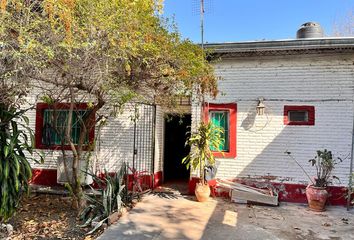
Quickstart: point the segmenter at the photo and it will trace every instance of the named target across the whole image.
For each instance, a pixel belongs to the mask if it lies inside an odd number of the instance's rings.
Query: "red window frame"
[[[220,104],[214,103],[206,103],[204,107],[204,122],[208,123],[209,119],[209,112],[214,110],[215,111],[228,111],[229,113],[229,120],[230,124],[229,129],[230,133],[229,134],[229,150],[230,151],[221,153],[219,152],[213,152],[214,157],[234,158],[237,156],[236,145],[236,139],[237,133],[236,135],[237,115],[237,104],[235,103]]]
[[[315,107],[313,106],[293,106],[285,105],[284,108],[284,125],[315,125]],[[307,111],[308,113],[308,121],[297,121],[299,122],[290,121],[290,119],[288,119],[288,115],[289,111]]]
[[[37,103],[36,110],[36,114],[35,135],[35,148],[38,149],[60,150],[62,149],[62,145],[55,145],[47,146],[42,143],[43,128],[44,114],[44,110],[49,109],[69,109],[71,104],[67,103],[57,103],[56,102],[54,106],[44,103]],[[89,144],[91,144],[94,142],[95,130],[95,125],[90,131],[88,136]],[[77,103],[79,104],[75,104],[75,109],[79,110],[83,110],[88,108],[88,104],[86,103]],[[63,150],[71,150],[71,146],[69,145],[65,145]],[[86,146],[83,146],[83,150],[88,150],[88,145],[84,145]],[[95,121],[95,114],[93,114],[92,117],[92,121]]]

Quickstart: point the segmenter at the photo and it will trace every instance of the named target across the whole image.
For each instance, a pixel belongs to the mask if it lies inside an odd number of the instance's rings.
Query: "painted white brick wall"
[[[155,172],[162,171],[163,171],[164,148],[164,134],[165,130],[164,111],[160,106],[157,106],[156,113],[156,123],[155,142],[155,168],[154,166]]]
[[[132,120],[132,116],[134,116],[134,106],[127,106],[123,111],[123,112],[116,117],[109,117],[107,120],[107,124],[100,130],[100,134],[96,131],[97,140],[97,144],[95,154],[96,154],[95,158],[96,166],[97,171],[101,172],[105,170],[112,172],[119,170],[120,167],[123,162],[127,163],[132,167],[133,152],[134,124]]]
[[[134,107],[128,104],[127,108],[117,117],[108,119],[108,124],[102,129],[98,144],[98,148],[96,152],[98,155],[96,159],[97,168],[101,171],[106,168],[109,171],[117,171],[123,161],[129,163],[130,167],[133,163],[133,159],[134,125],[131,118],[134,114]],[[154,155],[155,161],[154,172],[162,171],[163,145],[163,114],[161,107],[157,106],[156,113],[155,145],[155,151]],[[144,131],[151,130],[151,125],[153,120],[150,112],[146,111],[144,116],[144,110],[140,109],[140,119],[147,118],[143,121],[137,121],[137,130],[142,130]],[[149,133],[147,133],[142,141],[143,143],[145,153],[142,157],[149,158],[153,152],[151,139]],[[148,164],[145,166],[147,171],[152,166]],[[142,154],[141,150],[137,155]]]
[[[96,147],[96,151],[93,152],[92,159],[94,162],[95,171],[100,172],[106,170],[110,172],[119,170],[122,163],[127,162],[132,167],[133,151],[134,124],[131,117],[134,115],[134,104],[127,104],[124,110],[116,117],[108,117],[106,125],[102,127],[100,132],[96,126],[95,136],[97,137]],[[157,107],[157,113],[155,139],[155,172],[160,171],[162,166],[163,150],[163,113],[160,107]],[[57,169],[57,161],[61,156],[61,151],[47,150],[43,150],[45,156],[45,160],[43,164],[39,164],[32,161],[31,164],[33,168],[48,169]],[[29,103],[28,106],[39,101],[40,91],[33,89],[27,99]],[[30,120],[30,126],[34,131],[35,127],[36,115],[36,110],[32,109],[26,113]],[[148,146],[152,146],[151,139],[145,138],[144,141],[144,145]],[[152,154],[152,147],[149,147],[146,154]],[[144,123],[151,124],[152,119],[150,115],[149,119]],[[140,108],[141,115],[140,118],[146,118],[143,113]],[[140,122],[140,129],[144,127]],[[67,151],[67,154],[70,155],[71,151]]]
[[[348,183],[353,118],[354,64],[354,56],[345,54],[336,56],[329,54],[325,55],[302,55],[262,57],[246,57],[230,59],[225,59],[215,63],[216,74],[222,78],[219,83],[220,95],[214,100],[208,102],[224,103],[237,102],[237,155],[235,159],[217,159],[218,169],[217,177],[231,178],[240,177],[257,177],[270,175],[277,177],[276,181],[282,181],[292,183],[307,183],[308,179],[294,161],[284,154],[287,149],[293,155],[310,174],[314,175],[314,169],[309,165],[308,160],[314,157],[317,150],[325,148],[332,151],[335,155],[344,158],[344,162],[337,166],[333,174],[340,178],[342,186]],[[284,105],[310,105],[315,106],[315,126],[287,126],[283,124],[283,115]],[[262,116],[255,116],[257,101],[259,97],[265,98],[266,113]],[[192,110],[193,118],[193,127],[200,119],[200,107],[195,103]]]

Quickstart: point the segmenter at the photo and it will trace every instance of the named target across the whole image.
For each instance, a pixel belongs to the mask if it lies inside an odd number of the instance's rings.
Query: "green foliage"
[[[45,95],[44,95],[39,99],[45,103],[47,103],[49,105],[53,105],[54,103],[54,99],[51,98],[51,96]]]
[[[104,0],[93,1],[87,0],[37,0],[31,1],[14,0],[5,2],[4,8],[0,15],[1,20],[0,33],[0,42],[3,46],[1,51],[2,63],[8,67],[2,74],[8,78],[34,81],[37,80],[52,83],[59,92],[53,95],[53,91],[46,93],[48,100],[54,100],[64,95],[60,88],[71,86],[87,93],[94,95],[100,94],[102,98],[119,105],[130,100],[133,96],[141,101],[152,102],[162,105],[174,105],[181,95],[191,95],[192,89],[202,94],[209,94],[213,96],[217,94],[216,80],[212,67],[205,59],[205,54],[199,46],[188,40],[182,40],[177,29],[171,22],[159,15],[163,6],[162,1],[150,0],[122,0],[118,1]]]
[[[111,174],[106,171],[104,176],[98,176],[88,173],[87,174],[91,175],[94,181],[98,186],[98,190],[94,190],[92,187],[92,192],[100,192],[96,195],[85,194],[85,198],[87,199],[88,203],[87,207],[80,213],[80,220],[85,222],[81,227],[86,227],[90,225],[94,222],[97,225],[87,234],[90,234],[97,230],[107,219],[113,212],[120,212],[123,206],[130,206],[131,202],[131,199],[126,186],[126,180],[127,168],[125,162],[118,173]]]
[[[216,96],[217,92],[217,83],[212,67],[206,60],[205,54],[199,46],[188,40],[183,40],[173,24],[159,15],[163,6],[161,0],[50,0],[12,0],[2,2],[0,16],[0,79],[7,84],[0,85],[0,92],[9,93],[7,99],[10,103],[20,90],[20,94],[25,94],[28,87],[34,86],[39,89],[43,101],[52,104],[63,102],[72,104],[89,102],[90,113],[81,120],[82,128],[88,132],[95,127],[96,121],[111,114],[112,108],[105,108],[104,111],[99,111],[107,105],[112,106],[115,113],[126,103],[130,101],[144,102],[172,107],[176,106],[181,96],[191,95],[192,91],[198,94]],[[73,183],[70,182],[74,197],[80,202],[82,191],[78,175],[79,162],[84,154],[83,149],[85,131],[80,134],[79,142],[74,144],[68,128],[65,134],[66,142],[70,143],[73,154]],[[26,83],[25,87],[18,87],[21,82]],[[2,86],[6,87],[1,91]]]
[[[29,163],[29,159],[28,155],[33,155],[33,146],[34,140],[32,132],[28,127],[28,118],[24,115],[25,111],[19,111],[12,107],[8,108],[1,104],[0,105],[0,183],[1,188],[0,195],[0,221],[7,221],[14,214],[23,193],[27,193],[29,189],[28,187],[28,183],[32,175],[32,170]]]
[[[225,141],[222,137],[223,129],[214,125],[210,122],[207,123],[201,122],[196,132],[191,134],[191,136],[187,139],[186,144],[190,146],[191,148],[189,155],[182,159],[182,163],[186,165],[187,169],[192,168],[192,170],[197,170],[199,169],[201,177],[204,182],[204,168],[206,164],[211,165],[215,165],[215,159],[211,149],[219,149],[219,146]]]
[[[339,179],[335,176],[331,176],[331,174],[333,170],[338,163],[342,162],[342,159],[338,158],[333,158],[332,152],[331,151],[327,151],[327,149],[322,150],[324,151],[318,150],[316,155],[315,158],[309,160],[312,166],[315,166],[316,170],[315,186],[318,187],[327,187],[328,184],[331,183],[330,178]]]

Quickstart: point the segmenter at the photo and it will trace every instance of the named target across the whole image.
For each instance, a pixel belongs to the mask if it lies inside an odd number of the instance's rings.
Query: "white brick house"
[[[240,178],[261,182],[268,181],[285,184],[305,184],[309,182],[306,176],[296,163],[283,152],[290,151],[293,155],[310,174],[314,174],[314,169],[307,161],[315,156],[316,150],[327,149],[332,151],[334,155],[345,159],[342,163],[336,166],[334,174],[342,180],[333,184],[340,186],[347,186],[349,177],[352,145],[354,100],[354,38],[321,38],[319,39],[304,39],[211,44],[206,44],[207,48],[212,50],[216,75],[220,76],[219,87],[220,93],[216,99],[209,99],[204,107],[204,115],[209,116],[215,111],[227,111],[229,122],[228,126],[229,144],[224,157],[218,155],[217,162],[218,168],[217,177],[233,179]],[[194,126],[200,119],[200,105],[194,104],[192,114],[192,119]],[[256,109],[260,99],[264,105],[264,115],[258,115]]]
[[[335,186],[347,186],[349,177],[352,143],[354,102],[354,38],[321,38],[272,41],[238,42],[233,43],[207,44],[206,47],[212,50],[216,75],[220,77],[219,86],[220,93],[216,99],[207,99],[206,104],[203,108],[204,115],[209,117],[210,113],[229,112],[227,123],[228,135],[228,145],[223,156],[217,156],[217,178],[240,179],[258,184],[271,183],[277,186],[281,191],[281,199],[289,201],[305,201],[304,189],[309,180],[300,168],[284,152],[289,151],[311,175],[314,171],[307,161],[315,156],[316,150],[327,149],[345,160],[335,168],[334,174],[340,178],[341,182],[335,182]],[[167,180],[181,177],[188,180],[189,175],[181,164],[181,160],[188,150],[184,148],[186,126],[192,125],[192,130],[201,119],[201,105],[195,103],[192,108],[188,102],[184,107],[185,116],[183,125],[179,120],[160,107],[156,106],[156,112],[146,114],[143,106],[138,107],[142,121],[136,124],[130,119],[135,109],[134,104],[128,105],[123,114],[116,118],[109,118],[106,125],[100,129],[96,128],[94,136],[98,137],[94,154],[95,170],[117,171],[123,160],[132,166],[134,161],[144,159],[141,169],[149,170],[154,177],[155,185]],[[47,155],[44,164],[33,164],[34,172],[33,183],[50,185],[57,184],[59,150],[44,149]],[[38,124],[39,107],[29,112],[31,127],[37,131],[43,124]],[[256,108],[261,99],[264,106],[264,114],[257,114]],[[333,188],[332,195],[343,198],[341,188]],[[144,131],[150,132],[144,138],[140,137],[141,142],[144,146],[136,147],[139,136]],[[189,183],[191,192],[196,179],[192,177]],[[38,98],[34,97],[29,100],[36,104]],[[41,138],[39,133],[35,138]]]

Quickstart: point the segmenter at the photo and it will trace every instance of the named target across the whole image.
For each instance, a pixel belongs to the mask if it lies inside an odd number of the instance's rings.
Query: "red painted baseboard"
[[[154,188],[159,187],[157,186],[161,186],[162,183],[163,173],[162,171],[158,171],[160,172],[156,172],[154,175]]]
[[[305,193],[306,185],[300,184],[281,183],[271,182],[261,182],[253,181],[242,179],[234,179],[233,181],[245,184],[251,186],[255,187],[264,188],[269,184],[273,186],[276,191],[277,189],[279,196],[279,201],[287,202],[300,203],[307,203],[306,195]],[[328,191],[330,196],[327,202],[331,205],[346,205],[347,201],[346,197],[347,191],[346,187],[342,186],[329,186]],[[212,189],[212,193],[217,196],[229,197],[229,192],[224,189],[216,187],[216,182],[217,181],[213,180],[208,182]],[[194,177],[189,180],[189,193],[194,194],[196,183],[199,182],[199,178]],[[351,196],[354,197],[354,194]]]
[[[150,188],[155,188],[161,185],[162,181],[162,171],[160,171],[155,173],[154,172],[154,177],[152,180],[152,175],[143,175],[141,178],[140,183],[142,186],[146,186]],[[134,175],[130,174],[128,176],[128,189],[131,190],[133,186],[133,176]],[[154,181],[154,185],[153,183]]]
[[[300,184],[277,183],[273,182],[253,182],[248,180],[242,179],[237,179],[233,180],[248,185],[261,188],[266,186],[267,184],[271,184],[279,193],[279,200],[286,202],[302,203],[306,203],[307,201],[305,193],[306,185]],[[33,169],[32,172],[33,175],[30,183],[35,185],[52,186],[61,186],[57,182],[57,169]],[[346,194],[347,192],[346,187],[338,187],[332,186],[328,188],[330,196],[328,201],[330,205],[345,205],[347,200],[346,199]],[[199,178],[194,177],[189,180],[189,193],[194,194],[196,184],[199,182]],[[229,193],[223,189],[213,187],[212,192],[217,196],[229,197]],[[162,182],[162,171],[154,173],[154,187],[160,186]],[[151,186],[152,182],[152,175],[145,175],[142,179],[143,182]],[[211,180],[208,185],[215,186],[215,181]],[[131,180],[128,187],[132,186]],[[131,174],[128,178],[132,180]]]
[[[30,184],[37,185],[48,186],[52,186],[52,187],[56,186],[60,186],[60,185],[57,181],[57,170],[55,169],[32,169],[32,180],[31,178]],[[162,182],[162,171],[161,171],[154,173],[154,187],[160,186]],[[152,176],[150,175],[144,175],[142,178],[142,182],[150,187],[152,187]],[[132,187],[132,182],[133,176],[129,174],[128,178],[130,181],[128,182],[130,182],[128,187]]]
[[[59,186],[61,185],[57,183],[57,170],[55,169],[32,169],[32,178],[30,182],[30,184],[48,186]]]

